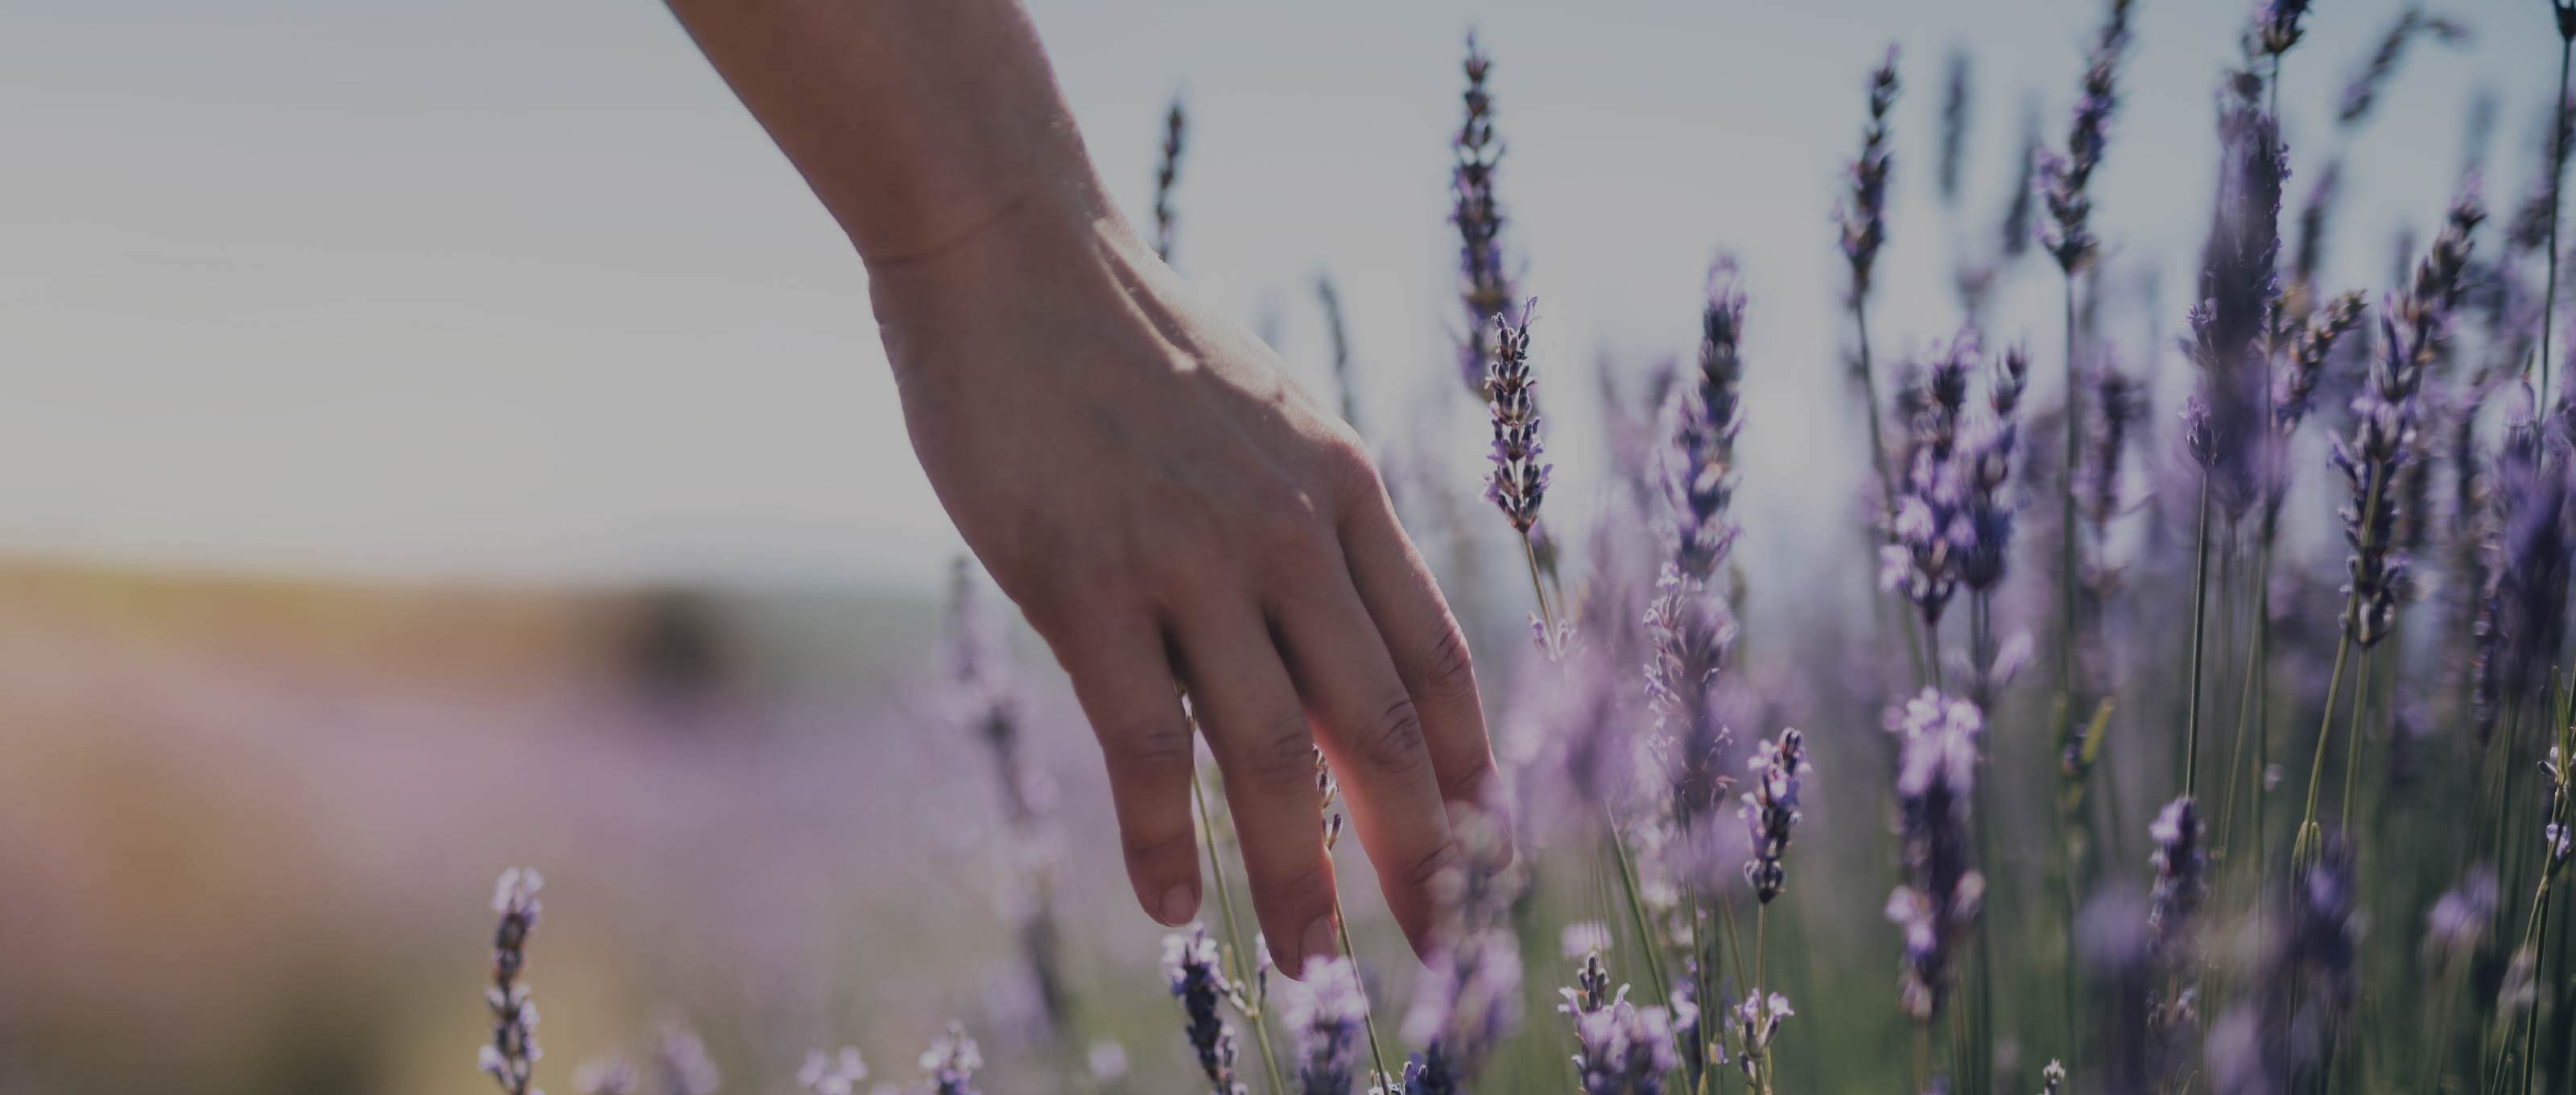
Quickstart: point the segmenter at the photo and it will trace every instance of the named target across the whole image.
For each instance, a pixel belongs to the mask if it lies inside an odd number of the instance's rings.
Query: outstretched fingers
[[[1420,717],[1422,737],[1443,797],[1451,804],[1453,826],[1459,811],[1497,807],[1496,771],[1480,705],[1469,649],[1430,571],[1400,527],[1382,488],[1372,483],[1367,494],[1354,502],[1343,517],[1342,539],[1350,577]]]
[[[1194,741],[1181,704],[1160,628],[1143,615],[1094,623],[1053,646],[1071,678],[1075,694],[1102,747],[1127,871],[1141,906],[1157,921],[1174,927],[1192,919],[1202,901],[1190,784],[1193,774]]]
[[[1457,857],[1418,702],[1400,675],[1366,607],[1335,557],[1330,572],[1279,598],[1273,610],[1285,657],[1300,697],[1321,732],[1322,744],[1347,797],[1356,832],[1373,865],[1391,914],[1417,949],[1425,945],[1433,922],[1432,880]]]
[[[1301,977],[1308,961],[1337,952],[1334,877],[1322,841],[1320,805],[1313,759],[1314,741],[1305,712],[1264,620],[1248,600],[1208,603],[1177,625],[1180,653],[1195,713],[1220,767],[1256,913],[1277,967],[1290,978]]]

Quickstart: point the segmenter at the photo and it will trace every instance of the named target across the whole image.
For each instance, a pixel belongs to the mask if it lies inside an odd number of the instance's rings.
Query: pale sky
[[[933,580],[959,544],[910,456],[866,306],[864,273],[817,204],[656,3],[645,0],[240,0],[33,1],[0,7],[0,419],[0,555],[233,571],[550,582],[655,579],[912,585]],[[1275,313],[1287,359],[1321,377],[1309,282],[1320,267],[1342,278],[1374,428],[1417,406],[1470,414],[1449,384],[1450,241],[1442,221],[1461,32],[1482,27],[1510,152],[1501,184],[1543,313],[1539,364],[1587,365],[1605,346],[1637,361],[1690,347],[1703,268],[1719,245],[1741,254],[1753,296],[1745,506],[1754,551],[1778,551],[1850,517],[1838,500],[1860,451],[1843,433],[1830,188],[1857,141],[1864,74],[1889,40],[1905,47],[1895,206],[1878,343],[1883,359],[1951,329],[1947,242],[1990,238],[2025,102],[2058,142],[2096,4],[2055,0],[1929,4],[1904,0],[1237,4],[1187,0],[1031,0],[1100,171],[1132,211],[1142,209],[1162,102],[1184,88],[1196,121],[1182,186],[1181,269],[1246,320]],[[2518,199],[2556,63],[2544,4],[2484,0],[2455,6],[2481,33],[2467,52],[2420,44],[2354,156],[2338,284],[2383,290],[2395,223],[2433,224],[2463,156],[2461,122],[2481,86],[2502,97],[2490,198]],[[2096,193],[2100,229],[2126,264],[2162,263],[2167,327],[2178,325],[2209,198],[2212,84],[2248,4],[2143,0],[2129,95]],[[2299,170],[2322,162],[2334,96],[2399,2],[2328,3],[2288,67],[2289,133]],[[1934,134],[1946,52],[1959,45],[1978,56],[1966,224],[1947,224],[1931,193]],[[1991,331],[2055,359],[2054,286],[2032,267]],[[1578,483],[1589,462],[1583,416],[1560,407],[1560,459]]]

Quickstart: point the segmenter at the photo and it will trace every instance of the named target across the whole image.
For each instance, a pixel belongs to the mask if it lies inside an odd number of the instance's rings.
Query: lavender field
[[[1341,879],[1337,956],[1285,977],[1256,932],[1222,784],[1202,747],[1191,792],[1210,900],[1177,932],[1150,923],[1126,891],[1099,752],[1054,661],[969,557],[928,583],[497,584],[244,579],[41,561],[0,567],[0,1095],[109,1090],[646,1093],[1680,1093],[2576,1092],[2576,660],[2567,620],[2576,567],[2576,304],[2560,276],[2576,4],[2198,6],[2194,35],[2141,33],[2156,0],[2094,0],[2073,42],[1850,26],[1805,144],[1833,171],[1745,156],[1729,174],[1784,177],[1795,202],[1670,224],[1700,256],[1653,332],[1629,332],[1546,246],[1583,235],[1582,210],[1519,199],[1522,178],[1615,175],[1624,165],[1549,165],[1518,124],[1568,115],[1515,80],[1551,43],[1484,25],[1433,57],[1447,174],[1415,255],[1284,273],[1251,321],[1365,440],[1468,635],[1501,779],[1484,809],[1458,812],[1430,945],[1417,954],[1384,908],[1319,751],[1317,831]],[[1219,282],[1272,275],[1200,267],[1193,229],[1227,214],[1226,115],[1186,91],[1131,120],[1136,220],[1176,271]],[[2046,50],[2069,79],[2022,89],[1996,57]],[[1399,310],[1435,353],[1371,344]],[[2190,216],[2147,224],[2118,205],[2151,197]],[[2200,81],[2141,91],[2146,64]],[[1371,292],[1421,269],[1412,297]]]

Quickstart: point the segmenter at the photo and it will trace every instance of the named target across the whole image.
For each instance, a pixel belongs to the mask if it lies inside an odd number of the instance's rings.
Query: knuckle
[[[1161,774],[1188,767],[1195,744],[1185,725],[1175,721],[1156,720],[1106,732],[1102,735],[1104,752],[1114,775]]]
[[[1374,720],[1363,728],[1357,744],[1362,762],[1382,772],[1400,773],[1413,771],[1427,761],[1423,723],[1416,705],[1408,695],[1382,707]]]
[[[1472,701],[1476,691],[1472,655],[1462,633],[1453,620],[1444,618],[1431,643],[1415,663],[1421,695],[1438,702]]]
[[[1048,569],[1044,587],[1035,599],[1050,626],[1080,620],[1104,607],[1131,596],[1137,584],[1137,568],[1129,553],[1098,547],[1070,549]]]
[[[1326,449],[1324,466],[1334,485],[1354,497],[1363,498],[1373,497],[1381,486],[1376,465],[1356,436],[1345,429]]]
[[[1320,859],[1309,857],[1305,862],[1293,867],[1275,869],[1254,879],[1255,887],[1274,902],[1276,906],[1292,912],[1326,903],[1328,891],[1325,872]]]
[[[1312,783],[1314,762],[1312,733],[1302,712],[1292,711],[1271,717],[1268,724],[1258,729],[1244,745],[1243,757],[1247,775],[1266,784],[1296,781],[1300,786]]]
[[[1310,498],[1301,492],[1261,506],[1261,513],[1252,522],[1250,534],[1254,549],[1262,558],[1277,563],[1303,563],[1323,557],[1329,542]]]
[[[1482,806],[1483,790],[1496,770],[1490,755],[1479,752],[1472,762],[1458,766],[1455,770],[1444,772],[1440,780],[1442,797],[1449,802],[1466,802]]]
[[[1121,848],[1125,862],[1132,868],[1140,871],[1169,867],[1177,863],[1193,861],[1196,854],[1195,832],[1187,828],[1170,830],[1154,830],[1132,829],[1121,832]]]
[[[1415,889],[1430,889],[1461,860],[1455,843],[1444,841],[1405,869],[1399,879],[1404,886]]]

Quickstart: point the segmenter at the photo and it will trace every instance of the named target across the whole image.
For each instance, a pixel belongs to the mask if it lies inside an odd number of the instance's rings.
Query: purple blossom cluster
[[[1296,1081],[1302,1095],[1349,1095],[1356,1075],[1369,1007],[1356,967],[1344,956],[1331,956],[1317,960],[1307,972],[1304,986],[1282,994],[1281,1016],[1296,1052]]]
[[[1577,1012],[1574,1017],[1575,1035],[1579,1050],[1575,1058],[1580,1088],[1584,1095],[1651,1095],[1663,1089],[1663,1076],[1677,1067],[1672,1026],[1666,1009],[1657,1006],[1639,1007],[1622,998],[1596,1010]]]
[[[984,1066],[978,1045],[958,1023],[951,1022],[945,1031],[920,1057],[920,1067],[930,1081],[932,1095],[980,1095],[973,1084],[974,1073]]]
[[[1164,940],[1163,966],[1170,993],[1181,1002],[1184,1018],[1184,1033],[1215,1095],[1239,1095],[1244,1089],[1236,1074],[1237,1041],[1232,1024],[1220,1014],[1220,1005],[1232,992],[1221,969],[1221,949],[1203,927],[1194,925],[1188,932],[1169,935]]]
[[[1860,154],[1848,167],[1848,195],[1837,204],[1836,218],[1841,230],[1841,247],[1850,272],[1850,297],[1855,301],[1866,298],[1871,288],[1875,261],[1887,238],[1885,216],[1888,180],[1892,164],[1887,121],[1900,87],[1896,69],[1897,49],[1891,43],[1881,64],[1871,72],[1868,85],[1869,111]]]
[[[1907,427],[1896,472],[1894,515],[1888,541],[1880,550],[1879,588],[1906,596],[1928,629],[1936,629],[1953,594],[1962,582],[1980,590],[1992,588],[2003,577],[2013,525],[2013,500],[2007,488],[2019,443],[2017,409],[2027,374],[2027,357],[2017,348],[2001,356],[1994,370],[1987,417],[1975,419],[1967,409],[1972,374],[1982,349],[1975,331],[1964,331],[1922,363],[1919,381],[1901,400]]]
[[[2105,19],[2088,54],[2079,97],[2072,110],[2066,151],[2043,150],[2038,161],[2037,185],[2050,219],[2041,242],[2069,276],[2089,265],[2100,245],[2090,230],[2089,184],[2107,143],[2108,123],[2117,106],[2119,67],[2129,42],[2132,0],[2109,0]]]
[[[1525,305],[1517,322],[1500,316],[1493,320],[1494,353],[1483,385],[1494,430],[1489,459],[1493,466],[1486,495],[1502,512],[1515,531],[1527,536],[1535,522],[1548,483],[1550,467],[1541,460],[1544,451],[1539,432],[1540,416],[1535,403],[1536,380],[1531,374],[1529,362],[1529,327],[1535,312],[1535,299]]]
[[[1956,951],[1979,914],[1985,883],[1970,857],[1969,812],[1984,725],[1982,714],[1974,704],[1928,688],[1892,713],[1890,728],[1902,744],[1896,786],[1903,881],[1890,895],[1885,915],[1902,933],[1904,951],[1899,996],[1902,1009],[1917,1022],[1928,1023],[1949,991]]]
[[[1813,769],[1807,759],[1803,735],[1796,728],[1784,728],[1775,742],[1760,742],[1748,762],[1751,789],[1743,794],[1740,814],[1749,831],[1754,855],[1745,864],[1745,874],[1759,902],[1767,905],[1783,891],[1786,881],[1784,858],[1801,815],[1799,810],[1801,782]]]
[[[1493,64],[1471,31],[1467,38],[1463,69],[1465,80],[1463,121],[1452,142],[1451,222],[1460,240],[1460,294],[1467,323],[1460,347],[1461,376],[1472,391],[1485,383],[1491,352],[1487,339],[1517,293],[1507,266],[1502,239],[1505,217],[1496,193],[1496,171],[1506,148],[1496,131],[1493,101],[1486,82]]]
[[[2148,826],[2154,850],[2151,859],[2155,874],[2148,917],[2148,926],[2159,952],[2172,953],[2183,944],[2187,925],[2198,908],[2205,890],[2206,832],[2196,801],[2186,794],[2169,802]]]
[[[491,1039],[478,1051],[478,1065],[508,1095],[530,1095],[534,1065],[543,1055],[534,1035],[539,1016],[521,976],[526,966],[526,943],[543,909],[536,895],[543,885],[542,876],[534,869],[512,868],[500,874],[490,907],[500,916],[494,936],[491,981],[484,994],[491,1019]]]

